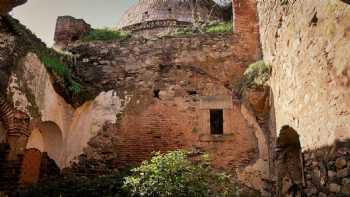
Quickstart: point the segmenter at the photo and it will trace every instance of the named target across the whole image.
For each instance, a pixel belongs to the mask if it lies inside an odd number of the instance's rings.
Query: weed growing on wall
[[[106,28],[104,29],[94,29],[87,34],[87,35],[82,38],[83,41],[95,41],[99,40],[103,41],[114,40],[119,40],[124,39],[130,37],[130,35],[128,32],[113,30]]]
[[[68,90],[74,95],[79,95],[82,91],[83,88],[81,84],[80,84],[74,80],[73,80],[71,71],[65,64],[64,65],[60,59],[60,56],[56,54],[58,56],[52,55],[48,53],[41,53],[40,55],[39,53],[39,58],[44,65],[45,65],[47,69],[65,80],[68,84]]]
[[[233,24],[230,20],[229,22],[223,22],[210,25],[206,27],[205,32],[210,33],[224,33],[233,32]]]
[[[232,21],[228,21],[224,22],[221,22],[209,24],[197,24],[197,25],[193,27],[189,27],[181,28],[177,29],[174,33],[171,33],[171,35],[178,36],[183,36],[199,34],[212,33],[228,33],[233,32],[233,25]]]
[[[270,77],[271,73],[271,66],[265,63],[265,62],[261,60],[250,65],[248,67],[244,73],[242,80],[240,81],[236,84],[234,84],[234,91],[238,97],[240,97],[245,89],[248,88],[252,88],[264,86]]]

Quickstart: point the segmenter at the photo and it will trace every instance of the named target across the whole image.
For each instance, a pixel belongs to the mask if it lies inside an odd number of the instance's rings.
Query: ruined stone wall
[[[259,60],[261,57],[261,49],[259,39],[259,24],[256,0],[233,0],[233,10],[234,18],[233,16],[234,26],[234,32],[241,36],[241,40],[240,47],[245,48],[247,52],[239,54],[242,56],[248,56],[249,58]]]
[[[28,0],[0,0],[0,15],[5,15],[9,12],[15,7],[25,3]]]
[[[86,35],[90,30],[91,32],[91,26],[88,24],[82,19],[77,19],[71,16],[61,16],[57,18],[55,33],[54,37],[55,45],[59,47],[67,45],[69,43],[79,40],[82,36]]]
[[[48,153],[49,157],[54,159],[58,166],[62,168],[69,166],[72,160],[83,152],[83,149],[87,144],[90,139],[96,135],[106,122],[115,123],[116,119],[115,114],[122,108],[120,99],[112,93],[114,91],[106,92],[102,92],[93,100],[88,102],[76,109],[66,102],[55,90],[51,81],[50,75],[44,66],[35,54],[29,53],[18,66],[22,68],[12,73],[11,78],[10,85],[8,89],[8,95],[11,95],[13,101],[16,109],[20,109],[31,115],[32,119],[32,131],[27,148],[35,148],[41,151]],[[39,115],[33,114],[32,108],[37,109]]]
[[[165,37],[154,39],[131,39],[122,41],[104,42],[76,43],[71,45],[68,50],[75,54],[79,54],[74,72],[85,82],[89,84],[89,88],[101,90],[112,89],[116,87],[125,87],[130,90],[137,88],[158,88],[155,79],[160,77],[159,72],[178,66],[182,68],[196,70],[209,78],[214,79],[228,87],[235,81],[240,79],[248,63],[256,60],[240,54],[245,54],[246,49],[240,46],[240,37],[234,34],[210,34],[208,35],[200,35],[172,37]],[[124,88],[120,88],[116,91],[124,91]],[[210,87],[202,87],[202,89],[210,89]]]
[[[308,196],[346,195],[350,194],[344,188],[348,187],[347,177],[348,167],[345,165],[340,168],[336,168],[334,162],[345,157],[348,153],[347,149],[337,147],[335,141],[345,141],[345,146],[349,147],[350,129],[350,96],[349,79],[350,27],[348,22],[350,18],[350,5],[338,0],[327,1],[315,0],[304,1],[300,0],[286,1],[273,1],[259,0],[258,5],[260,24],[260,30],[263,53],[265,62],[271,65],[273,69],[272,76],[270,80],[272,109],[271,132],[276,134],[278,139],[283,126],[288,125],[298,133],[302,152],[304,152],[303,173],[304,175],[300,189],[304,191]],[[283,146],[277,146],[276,162],[287,151]],[[282,190],[292,188],[291,180],[286,177],[282,177],[284,181]]]
[[[91,138],[82,155],[77,158],[79,162],[75,167],[83,172],[87,169],[94,171],[124,167],[138,163],[150,157],[153,151],[167,151],[181,148],[197,152],[209,152],[212,158],[214,166],[219,169],[225,169],[234,174],[239,174],[241,181],[251,187],[263,190],[263,179],[268,178],[269,159],[266,136],[256,119],[255,112],[240,102],[232,100],[231,88],[233,83],[241,79],[242,74],[249,62],[256,61],[255,57],[244,55],[248,48],[241,47],[241,37],[235,34],[214,34],[210,35],[198,35],[178,37],[165,37],[152,40],[138,39],[134,38],[122,41],[79,43],[71,44],[67,49],[77,56],[73,72],[87,83],[92,92],[115,90],[114,94],[122,99],[122,106],[126,107],[116,114],[117,124],[106,124],[95,137]],[[224,118],[224,135],[210,135],[210,109],[222,109]],[[255,94],[258,98],[260,93]]]
[[[349,26],[347,22],[350,17],[350,6],[338,0],[324,1],[312,0],[310,1],[286,1],[286,3],[265,1],[259,1],[259,8],[262,43],[265,61],[273,66],[273,71],[270,83],[272,89],[275,111],[277,133],[285,124],[293,127],[299,134],[303,150],[314,149],[333,144],[335,140],[350,138],[350,121],[349,100],[350,96],[349,81],[349,58],[350,47],[349,43],[350,37]]]

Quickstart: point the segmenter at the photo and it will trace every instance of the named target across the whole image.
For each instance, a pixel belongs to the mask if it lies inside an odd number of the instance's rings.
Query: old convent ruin
[[[11,9],[26,2],[22,0],[0,0],[0,192],[34,184],[54,175],[65,173],[99,175],[140,163],[148,159],[154,151],[166,152],[172,150],[182,149],[190,151],[194,154],[209,153],[214,168],[228,172],[241,184],[260,192],[262,196],[312,196],[317,197],[350,196],[350,2],[346,0],[233,0],[233,32],[219,33],[173,34],[180,28],[190,29],[199,24],[225,21],[226,12],[212,0],[202,0],[193,7],[192,0],[140,0],[126,11],[114,28],[130,32],[131,36],[124,39],[108,41],[83,41],[83,36],[94,29],[86,21],[69,16],[62,16],[57,19],[54,49],[63,54],[61,59],[69,68],[69,75],[62,71],[52,72],[40,57],[44,51],[53,52],[25,27],[8,14]],[[235,91],[235,85],[240,83],[248,66],[260,60],[271,66],[270,77],[264,85],[245,88],[240,92]],[[84,89],[80,95],[73,93],[77,89]]]

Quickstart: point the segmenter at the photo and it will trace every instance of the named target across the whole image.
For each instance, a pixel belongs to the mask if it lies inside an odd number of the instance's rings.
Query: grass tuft
[[[130,37],[130,35],[128,32],[113,30],[106,28],[104,29],[95,29],[91,31],[85,36],[81,39],[84,41],[95,41],[99,40],[102,41],[115,40],[119,40],[124,39]]]

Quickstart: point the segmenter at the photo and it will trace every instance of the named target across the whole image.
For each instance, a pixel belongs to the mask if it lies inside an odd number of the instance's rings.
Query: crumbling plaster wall
[[[258,6],[262,47],[266,63],[271,64],[273,69],[272,77],[269,82],[272,88],[275,119],[275,128],[278,136],[280,130],[285,124],[294,128],[300,136],[301,145],[303,150],[311,150],[333,144],[335,140],[350,138],[350,90],[349,85],[350,55],[350,6],[342,1],[336,0],[325,1],[321,0],[311,0],[305,1],[299,0],[277,1],[259,0]]]
[[[60,133],[56,136],[62,136],[62,143],[61,147],[45,147],[46,142],[44,138],[38,138],[32,137],[29,141],[28,148],[36,148],[44,152],[48,151],[49,156],[54,159],[61,168],[69,166],[73,159],[82,153],[84,147],[86,147],[89,140],[96,135],[106,122],[111,123],[115,123],[116,119],[116,114],[122,109],[121,102],[118,96],[111,91],[107,92],[102,92],[92,101],[90,101],[79,108],[75,109],[60,96],[56,92],[52,84],[50,76],[45,67],[40,61],[35,54],[29,53],[23,60],[18,67],[22,69],[12,72],[8,93],[12,98],[15,108],[22,110],[31,115],[32,119],[32,123],[33,135],[37,135],[37,130],[48,129],[51,131],[42,131],[42,135],[46,132],[56,132],[42,126],[48,121],[58,126]],[[33,108],[37,109],[39,114],[33,113]],[[50,153],[50,149],[56,150]],[[57,150],[61,150],[59,153]]]

